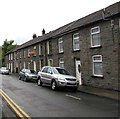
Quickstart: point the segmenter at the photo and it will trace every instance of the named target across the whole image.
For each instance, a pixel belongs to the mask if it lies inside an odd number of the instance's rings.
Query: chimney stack
[[[37,36],[34,32],[33,37],[33,39],[37,37]]]
[[[45,33],[45,31],[43,27],[42,34],[43,36]]]

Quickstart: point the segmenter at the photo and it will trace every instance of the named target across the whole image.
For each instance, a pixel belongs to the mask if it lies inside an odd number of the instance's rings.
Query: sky
[[[5,39],[10,40],[14,40],[16,44],[20,45],[25,42],[32,39],[32,35],[35,33],[37,36],[41,36],[43,28],[45,29],[46,33],[47,33],[60,27],[71,22],[79,19],[90,14],[106,7],[115,3],[119,1],[120,0],[0,0],[0,46],[2,45],[5,40]]]

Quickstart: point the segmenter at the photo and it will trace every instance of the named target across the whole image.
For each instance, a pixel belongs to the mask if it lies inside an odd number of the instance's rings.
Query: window
[[[21,51],[19,53],[20,55],[20,59],[22,55],[21,52]]]
[[[16,52],[14,52],[14,60],[16,60]]]
[[[45,67],[42,71],[42,72],[47,73],[48,67]]]
[[[91,28],[91,47],[97,47],[101,46],[100,35],[100,27],[98,25],[97,27]]]
[[[43,66],[43,60],[42,58],[39,62],[39,69],[41,70]]]
[[[59,67],[64,68],[64,62],[63,58],[60,58],[59,61]]]
[[[13,54],[11,52],[11,60],[13,60]]]
[[[28,57],[30,57],[30,49],[28,49]]]
[[[8,56],[10,61],[10,54]]]
[[[26,58],[26,51],[24,49],[24,58]]]
[[[80,44],[79,33],[77,33],[73,35],[73,50],[75,51],[80,50]]]
[[[43,48],[42,44],[39,44],[39,55],[42,55],[43,53]]]
[[[101,76],[102,77],[103,76],[103,72],[102,61],[102,56],[100,55],[95,55],[92,57],[93,63],[93,75],[96,76]]]
[[[28,62],[28,69],[30,69],[30,62]]]
[[[52,52],[52,46],[51,41],[48,41],[47,44],[47,54],[53,53]]]
[[[48,66],[53,66],[53,60],[52,59],[48,59]]]
[[[47,71],[47,73],[52,74],[53,72],[51,68],[49,67]]]
[[[23,68],[26,68],[26,63],[24,62],[23,64]]]
[[[63,47],[63,39],[61,37],[58,41],[59,53],[63,53],[64,52]]]
[[[35,57],[36,55],[36,46],[34,46],[34,50],[33,53]]]

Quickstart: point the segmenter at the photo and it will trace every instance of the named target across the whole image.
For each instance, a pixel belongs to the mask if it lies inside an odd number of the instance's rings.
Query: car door
[[[20,77],[23,78],[24,78],[25,74],[25,69],[22,69],[20,72]]]
[[[53,73],[51,67],[49,67],[47,71],[46,80],[47,83],[50,84],[51,84],[52,76]]]
[[[47,83],[47,73],[48,67],[45,67],[45,69],[44,67],[40,73],[40,76],[43,83]]]

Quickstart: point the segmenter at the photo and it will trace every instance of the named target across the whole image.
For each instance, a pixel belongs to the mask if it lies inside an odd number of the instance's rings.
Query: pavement
[[[80,85],[78,89],[78,91],[85,93],[94,95],[108,98],[115,100],[120,101],[120,91],[118,91],[107,89],[98,88],[89,86],[81,85]],[[16,73],[10,75],[17,77],[18,77],[18,74]]]
[[[120,91],[117,91],[108,89],[96,88],[94,87],[81,85],[80,87],[79,85],[78,91],[86,93],[91,94],[98,96],[104,97],[116,100],[120,101]]]

